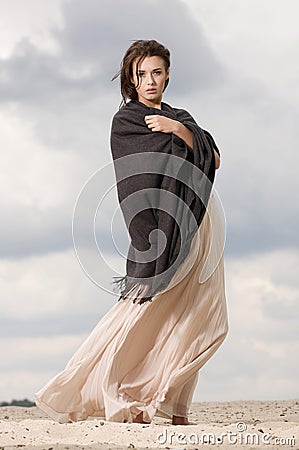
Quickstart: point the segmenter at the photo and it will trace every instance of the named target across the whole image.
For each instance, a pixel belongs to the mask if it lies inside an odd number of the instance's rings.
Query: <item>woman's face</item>
[[[139,86],[136,73],[136,66],[139,58],[134,59],[132,67],[133,71],[133,78],[132,80],[135,86],[138,96],[139,101],[151,107],[160,107],[162,99],[162,94],[165,83],[169,76],[169,70],[165,71],[165,63],[162,57],[156,56],[146,56],[139,64],[138,70],[139,80]]]

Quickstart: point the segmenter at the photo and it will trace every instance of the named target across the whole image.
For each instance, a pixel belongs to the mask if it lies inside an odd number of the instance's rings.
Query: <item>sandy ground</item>
[[[107,449],[133,449],[158,448],[197,449],[203,448],[241,449],[299,449],[299,399],[283,401],[243,401],[220,403],[213,402],[193,403],[190,410],[189,420],[197,424],[186,426],[172,425],[170,420],[158,417],[154,417],[152,424],[123,423],[107,422],[102,419],[92,418],[76,423],[60,424],[50,419],[37,408],[7,407],[0,407],[0,450],[5,450],[21,448],[40,450]]]

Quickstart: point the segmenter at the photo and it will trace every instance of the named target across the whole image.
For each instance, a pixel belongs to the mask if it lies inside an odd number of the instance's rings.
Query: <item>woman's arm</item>
[[[181,122],[175,121],[173,133],[175,134],[183,140],[192,151],[193,149],[193,133],[184,125]],[[218,169],[220,166],[220,158],[217,152],[214,149],[215,161],[215,169]]]
[[[193,133],[184,125],[180,122],[160,115],[149,115],[145,117],[145,122],[147,123],[148,127],[152,129],[152,131],[157,131],[175,134],[183,140],[192,151],[193,149]],[[217,152],[214,149],[215,161],[215,169],[218,169],[220,166],[220,158]]]

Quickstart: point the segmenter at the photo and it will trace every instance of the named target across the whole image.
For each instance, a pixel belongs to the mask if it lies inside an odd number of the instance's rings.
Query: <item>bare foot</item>
[[[144,423],[144,424],[148,422],[144,422],[143,419],[143,414],[142,412],[136,416],[133,420],[133,423]]]
[[[197,424],[193,422],[189,422],[188,418],[186,417],[173,415],[172,424],[175,425],[195,425]]]

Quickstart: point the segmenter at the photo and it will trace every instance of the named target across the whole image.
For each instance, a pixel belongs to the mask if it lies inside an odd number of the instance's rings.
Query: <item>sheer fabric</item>
[[[135,416],[143,412],[143,421],[150,422],[155,415],[171,419],[173,415],[187,417],[198,378],[200,368],[208,361],[223,341],[228,330],[225,288],[224,261],[224,227],[220,212],[219,201],[212,191],[206,214],[193,240],[188,256],[176,273],[167,289],[153,298],[153,302],[147,302],[141,305],[132,302],[128,297],[116,303],[98,323],[67,364],[65,368],[47,383],[35,396],[36,405],[54,419],[61,423],[83,420],[91,416],[102,417],[108,421],[125,422],[132,422]]]

